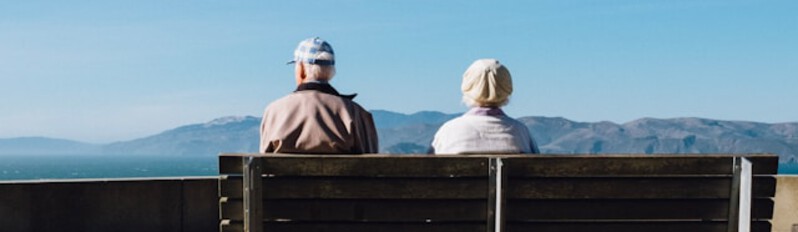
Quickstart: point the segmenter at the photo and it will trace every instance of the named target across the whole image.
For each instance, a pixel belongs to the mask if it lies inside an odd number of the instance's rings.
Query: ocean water
[[[779,166],[778,172],[779,174],[783,174],[798,175],[798,163],[780,163]]]
[[[121,155],[78,155],[66,156],[62,155],[14,156],[2,155],[0,159],[0,180],[30,180],[53,179],[98,178],[123,178],[156,177],[195,176],[218,176],[218,157],[212,156],[201,157],[187,156],[143,156]],[[793,163],[789,164],[779,164],[779,174],[798,174],[798,164]]]
[[[2,155],[0,159],[0,180],[29,180],[52,179],[99,178],[121,178],[154,177],[195,176],[218,176],[218,157],[212,156],[205,157],[183,156],[149,156],[115,155],[44,155],[26,156]]]

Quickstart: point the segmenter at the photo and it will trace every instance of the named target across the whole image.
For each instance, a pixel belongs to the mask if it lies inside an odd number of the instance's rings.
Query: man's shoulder
[[[267,111],[271,109],[277,108],[278,109],[283,109],[288,106],[295,105],[294,103],[298,100],[297,96],[293,93],[286,95],[271,102],[269,104],[266,108]]]
[[[371,115],[369,111],[368,111],[359,104],[351,99],[344,97],[324,93],[316,91],[296,91],[271,102],[267,107],[266,110],[272,109],[277,110],[283,110],[301,106],[301,105],[314,104],[318,104],[325,105],[329,107],[342,107],[354,109],[356,111]]]

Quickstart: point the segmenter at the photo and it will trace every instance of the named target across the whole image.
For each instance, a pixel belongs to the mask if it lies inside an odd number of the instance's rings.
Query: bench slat
[[[612,222],[568,221],[562,221],[560,222],[521,222],[507,223],[506,232],[525,232],[529,231],[542,232],[582,231],[601,232],[663,232],[686,231],[717,232],[727,232],[727,222],[723,221],[713,222],[689,221],[659,221],[637,222]],[[771,224],[766,221],[757,221],[751,223],[751,232],[770,232]]]
[[[242,222],[244,218],[244,207],[243,200],[239,199],[227,199],[229,200],[220,203],[220,212],[219,217],[222,219],[227,219],[233,221]]]
[[[756,155],[754,156],[750,156],[746,158],[752,163],[752,173],[754,176],[763,175],[777,175],[778,165],[779,159],[777,155]]]
[[[219,172],[221,175],[230,174],[239,174],[239,175],[243,173],[243,157],[239,156],[219,156]]]
[[[729,199],[650,199],[600,200],[590,199],[588,200],[508,200],[506,207],[507,221],[515,221],[533,219],[539,220],[554,219],[577,219],[581,220],[590,219],[705,219],[724,220],[728,219],[728,213]],[[773,201],[769,198],[762,198],[753,200],[752,211],[752,219],[771,219],[773,208]]]
[[[327,199],[448,199],[487,199],[487,178],[474,178],[470,177],[458,178],[330,178],[318,177],[314,178],[286,177],[282,178],[263,178],[264,199],[312,199],[316,198]]]
[[[226,221],[222,221],[219,226],[220,227],[219,231],[222,232],[242,232],[244,231],[244,227],[243,222],[237,221],[239,222]]]
[[[226,197],[230,199],[243,199],[243,178],[240,176],[225,176],[219,179],[219,197]]]
[[[546,199],[669,199],[692,198],[729,198],[731,179],[718,177],[660,178],[644,178],[640,177],[628,178],[621,177],[617,178],[607,177],[595,178],[582,177],[578,178],[509,178],[506,189],[507,198]],[[771,197],[774,193],[775,179],[771,177],[756,177],[753,181],[753,197]]]
[[[431,232],[486,232],[485,223],[393,223],[367,223],[335,222],[313,223],[291,222],[266,222],[263,227],[264,231],[275,232],[317,232],[321,231],[328,232],[400,232],[416,231]]]
[[[604,176],[646,176],[687,175],[732,175],[733,158],[729,157],[713,156],[704,157],[696,156],[640,156],[628,157],[574,156],[550,157],[537,158],[533,157],[515,158],[508,158],[503,161],[509,177],[555,177]],[[751,157],[755,175],[766,174],[775,174],[778,158],[769,157]]]
[[[289,219],[297,221],[308,221],[312,220],[327,221],[358,221],[381,222],[423,222],[427,220],[436,221],[486,221],[487,206],[485,200],[363,200],[358,199],[354,200],[264,200],[264,216],[267,220],[284,219]]]
[[[323,156],[321,157],[307,157],[303,158],[293,157],[276,157],[265,159],[263,163],[263,174],[278,176],[318,176],[359,177],[486,177],[488,158],[480,157],[462,157],[428,156],[360,157],[353,157]]]

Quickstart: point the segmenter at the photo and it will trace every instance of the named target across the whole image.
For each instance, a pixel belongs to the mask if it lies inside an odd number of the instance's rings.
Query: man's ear
[[[303,83],[307,76],[305,72],[304,65],[305,64],[301,62],[297,62],[296,64],[295,71],[295,78],[298,86],[299,85],[302,83]]]

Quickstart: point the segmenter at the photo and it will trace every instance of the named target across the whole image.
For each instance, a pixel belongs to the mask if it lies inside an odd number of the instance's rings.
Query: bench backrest
[[[467,156],[385,155],[342,156],[232,154],[220,155],[220,231],[229,231],[480,231],[718,231],[769,231],[772,213],[777,157],[773,155],[751,155],[747,159],[731,155],[615,155],[567,156],[471,155]]]

